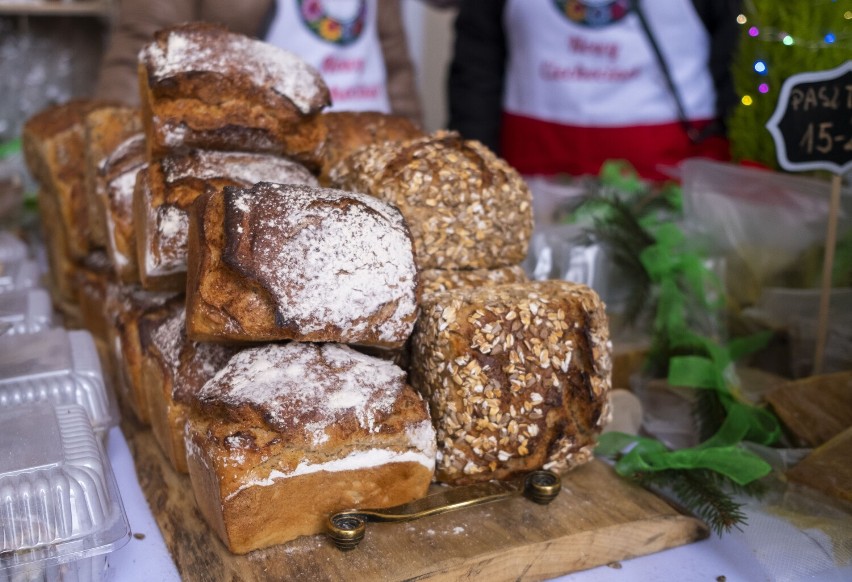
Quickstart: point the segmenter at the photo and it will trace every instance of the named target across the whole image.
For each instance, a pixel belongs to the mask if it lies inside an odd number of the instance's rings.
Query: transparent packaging
[[[53,325],[53,310],[50,295],[43,289],[35,288],[27,290],[17,291],[0,294],[0,336],[6,336],[38,333],[50,329]]]
[[[43,402],[0,410],[0,498],[0,582],[33,581],[93,582],[105,580],[107,572],[107,554],[123,546],[129,540],[130,528],[109,462],[90,424],[87,411],[79,405],[57,406]]]
[[[57,328],[34,334],[0,337],[0,410],[30,403],[46,401],[56,405],[78,404],[88,412],[94,430],[105,434],[110,427],[118,423],[119,417],[115,400],[106,388],[98,355],[93,338],[88,331]]]
[[[8,231],[0,230],[0,263],[17,262],[27,258],[27,246],[19,237]]]
[[[40,271],[37,262],[31,260],[23,259],[16,261],[0,262],[0,293],[4,293],[14,291],[39,287],[38,283],[40,278]]]

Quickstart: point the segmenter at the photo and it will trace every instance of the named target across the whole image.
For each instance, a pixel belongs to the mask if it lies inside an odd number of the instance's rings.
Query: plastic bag
[[[806,288],[819,286],[829,210],[830,184],[821,180],[703,160],[687,160],[682,166],[684,217],[689,230],[702,238],[710,252],[721,255],[726,262],[726,283],[729,299],[740,308],[756,304],[766,287]],[[838,241],[852,229],[852,193],[848,189],[843,192],[838,220]]]

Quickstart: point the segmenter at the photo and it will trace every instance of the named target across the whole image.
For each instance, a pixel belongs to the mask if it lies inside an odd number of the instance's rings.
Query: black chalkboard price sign
[[[790,76],[783,84],[776,109],[766,126],[774,138],[780,166],[789,171],[798,171],[822,169],[841,174],[852,168],[852,60],[834,69],[818,72],[808,72]]]

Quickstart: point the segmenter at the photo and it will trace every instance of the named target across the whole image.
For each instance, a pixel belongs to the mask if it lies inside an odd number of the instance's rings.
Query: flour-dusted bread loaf
[[[184,436],[188,413],[187,403],[190,396],[195,393],[222,368],[236,352],[236,348],[220,344],[191,342],[185,335],[185,309],[172,310],[164,319],[149,319],[140,326],[140,335],[145,346],[142,361],[142,384],[146,392],[152,431],[163,452],[175,470],[183,473],[187,472],[185,440]]]
[[[140,333],[140,326],[149,325],[151,321],[162,320],[183,306],[183,299],[179,294],[147,292],[136,286],[119,285],[109,288],[106,307],[107,312],[110,317],[110,342],[113,347],[118,379],[117,391],[124,409],[130,411],[141,424],[149,424],[149,409],[147,401],[147,395],[142,382],[142,366],[143,354],[146,349],[145,340]]]
[[[474,289],[458,289],[426,296],[412,341],[411,384],[428,398],[437,431],[439,448],[436,475],[439,481],[455,484],[506,478],[541,467],[562,471],[590,460],[596,439],[609,417],[608,400],[611,370],[611,349],[604,306],[595,292],[585,286],[562,281],[540,281]]]
[[[85,142],[85,187],[87,202],[89,233],[92,246],[106,249],[108,232],[105,217],[107,200],[107,187],[105,175],[100,171],[107,159],[121,144],[131,136],[142,132],[142,123],[139,110],[130,106],[109,104],[97,107],[86,115],[84,120]]]
[[[249,187],[259,182],[317,185],[317,180],[303,165],[278,156],[263,154],[194,150],[184,155],[167,156],[150,164],[139,180],[134,197],[134,216],[140,277],[144,288],[154,290],[183,290],[186,284],[186,258],[188,221],[187,208],[199,195],[208,189],[220,189],[226,186]]]
[[[361,149],[330,171],[331,182],[337,187],[371,194],[399,207],[411,230],[419,269],[489,269],[518,264],[525,258],[533,224],[530,190],[518,173],[479,142],[462,140],[456,133],[439,132],[432,135],[399,143],[385,142]]]
[[[459,288],[474,288],[522,282],[528,281],[528,277],[520,264],[492,269],[453,270],[437,269],[428,269],[420,271],[421,284],[423,288],[423,296],[433,293],[446,291]]]
[[[318,171],[320,183],[325,186],[332,186],[330,175],[331,170],[363,147],[387,142],[398,143],[425,135],[415,124],[405,117],[377,112],[360,112],[338,111],[336,112],[325,112],[316,117],[316,121],[321,139],[315,152],[315,158],[312,162]]]
[[[63,236],[70,257],[78,260],[84,258],[90,250],[88,210],[85,186],[85,135],[84,120],[86,115],[102,103],[89,100],[75,100],[63,104],[48,107],[27,120],[22,130],[22,145],[25,158],[30,174],[39,184],[44,195],[53,199],[60,223],[45,224],[46,236]]]
[[[255,39],[231,32],[221,26],[204,23],[189,23],[158,31],[139,54],[139,72],[143,115],[151,158],[195,148],[234,151],[250,151],[283,154],[311,150],[317,140],[311,118],[330,103],[329,91],[318,72],[294,54]]]
[[[199,511],[231,551],[242,553],[324,531],[325,519],[333,512],[348,508],[393,506],[425,495],[434,471],[435,435],[424,400],[405,383],[405,373],[392,363],[367,356],[340,344],[290,343],[248,348],[236,354],[225,367],[193,397],[186,438],[189,472]]]
[[[141,280],[136,256],[137,238],[133,220],[133,197],[138,176],[147,166],[147,158],[144,134],[137,133],[130,136],[116,147],[100,165],[98,173],[98,184],[103,190],[103,201],[104,221],[107,227],[107,250],[112,261],[117,278],[122,284],[134,284]]]
[[[264,341],[290,339],[302,341],[326,341],[392,348],[401,347],[410,335],[416,318],[419,290],[410,235],[398,209],[365,194],[304,186],[261,183],[247,189],[229,187],[201,195],[190,208],[187,287],[187,328],[189,337],[196,341]]]

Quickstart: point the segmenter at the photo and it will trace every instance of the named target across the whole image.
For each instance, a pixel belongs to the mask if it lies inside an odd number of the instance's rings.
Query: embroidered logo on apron
[[[330,14],[326,7],[327,2],[320,0],[298,0],[299,12],[303,22],[316,36],[327,42],[343,46],[348,45],[356,41],[364,30],[366,17],[366,0],[351,0],[347,4],[354,9],[349,11],[350,15]]]
[[[554,4],[560,13],[576,24],[591,27],[603,27],[618,21],[625,17],[630,11],[631,0],[554,0]]]

